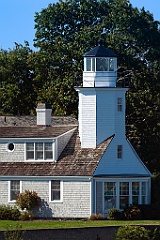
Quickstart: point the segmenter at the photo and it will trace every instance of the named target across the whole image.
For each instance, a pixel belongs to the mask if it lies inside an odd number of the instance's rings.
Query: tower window
[[[95,58],[84,58],[84,70],[87,71],[95,71]]]
[[[117,101],[117,110],[118,112],[122,112],[122,98],[118,98]]]
[[[120,158],[118,159],[122,158],[122,145],[118,145],[117,148],[117,158]]]

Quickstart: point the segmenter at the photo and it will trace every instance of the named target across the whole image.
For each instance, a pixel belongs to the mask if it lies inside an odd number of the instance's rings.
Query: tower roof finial
[[[103,46],[103,40],[101,38],[99,41],[98,39],[98,44],[99,46]]]

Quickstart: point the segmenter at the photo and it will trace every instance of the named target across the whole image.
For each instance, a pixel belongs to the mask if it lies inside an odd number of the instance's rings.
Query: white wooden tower
[[[98,46],[97,46],[90,51],[84,54],[83,86],[75,88],[79,95],[79,134],[82,148],[95,148],[99,144],[114,134],[116,135],[116,139],[120,141],[121,137],[125,135],[125,94],[128,88],[122,87],[117,87],[117,55],[108,49],[104,47],[101,41],[100,41]],[[119,146],[121,143],[116,142]]]

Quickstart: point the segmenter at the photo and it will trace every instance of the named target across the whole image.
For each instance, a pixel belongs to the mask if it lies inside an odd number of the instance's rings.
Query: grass
[[[124,221],[118,220],[120,221],[108,220],[88,220],[84,221],[80,220],[81,221],[76,220],[68,221],[60,221],[56,220],[52,221],[47,220],[41,221],[37,220],[39,221],[18,221],[18,222],[22,227],[23,230],[40,229],[44,229],[63,228],[75,228],[92,227],[96,227],[113,226],[132,225],[138,224],[139,225],[160,225],[160,220],[146,220]],[[0,223],[0,230],[12,229],[16,229],[17,223],[17,221],[5,220],[1,220]]]

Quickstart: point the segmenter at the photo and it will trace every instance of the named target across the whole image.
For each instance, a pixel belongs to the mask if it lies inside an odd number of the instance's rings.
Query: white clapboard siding
[[[109,137],[114,134],[123,135],[125,131],[125,95],[126,89],[124,88],[80,88],[78,89],[79,93],[79,134],[81,142],[81,148],[93,148],[105,140]],[[122,98],[123,106],[123,112],[117,112],[117,98]]]
[[[80,98],[79,107],[79,127],[80,133],[81,147],[84,148],[92,148],[96,147],[96,96],[95,91],[90,91],[88,92],[86,91],[82,93],[79,93]]]

